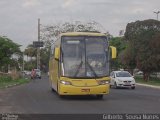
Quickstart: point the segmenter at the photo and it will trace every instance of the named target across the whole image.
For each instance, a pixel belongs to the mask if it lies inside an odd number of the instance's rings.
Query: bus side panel
[[[58,84],[57,86],[58,82],[58,78],[57,80],[58,76],[58,61],[53,58],[50,60],[49,67],[49,71],[50,71],[49,76],[51,83],[52,87],[56,92],[57,90],[57,88]]]
[[[53,84],[55,91],[59,92],[58,91],[58,78],[59,76],[58,69],[59,71],[58,67],[59,63],[57,59],[56,61],[54,58],[53,62],[54,60],[53,65]]]
[[[53,58],[50,58],[49,65],[49,78],[52,89],[53,89],[52,83],[53,81]]]

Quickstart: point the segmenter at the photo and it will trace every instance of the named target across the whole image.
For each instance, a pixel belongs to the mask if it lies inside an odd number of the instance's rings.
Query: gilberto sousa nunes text
[[[103,120],[160,120],[160,114],[103,114]]]

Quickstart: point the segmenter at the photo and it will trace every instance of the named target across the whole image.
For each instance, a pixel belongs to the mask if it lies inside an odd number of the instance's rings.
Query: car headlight
[[[133,79],[132,82],[135,82],[135,79]]]
[[[109,84],[111,82],[108,80],[98,80],[98,84],[101,85]]]
[[[61,79],[60,83],[66,85],[71,85],[71,82],[62,80]]]
[[[122,82],[122,80],[118,79],[119,82]]]

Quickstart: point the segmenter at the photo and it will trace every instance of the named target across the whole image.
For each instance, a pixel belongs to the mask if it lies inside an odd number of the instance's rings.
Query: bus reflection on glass
[[[103,98],[103,95],[109,93],[109,83],[110,79],[109,76],[109,66],[110,52],[112,58],[116,58],[116,48],[112,46],[109,46],[109,43],[107,38],[105,34],[100,33],[82,32],[71,32],[69,33],[62,33],[59,38],[51,48],[51,55],[49,65],[49,77],[51,82],[52,90],[56,91],[60,96],[69,95],[96,95],[98,99],[99,98]]]

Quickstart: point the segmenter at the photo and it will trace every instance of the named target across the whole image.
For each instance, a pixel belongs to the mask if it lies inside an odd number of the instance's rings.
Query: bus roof
[[[95,33],[97,32],[69,32],[65,33],[61,33],[61,36],[106,36],[106,35],[102,33],[97,33],[99,32]]]

